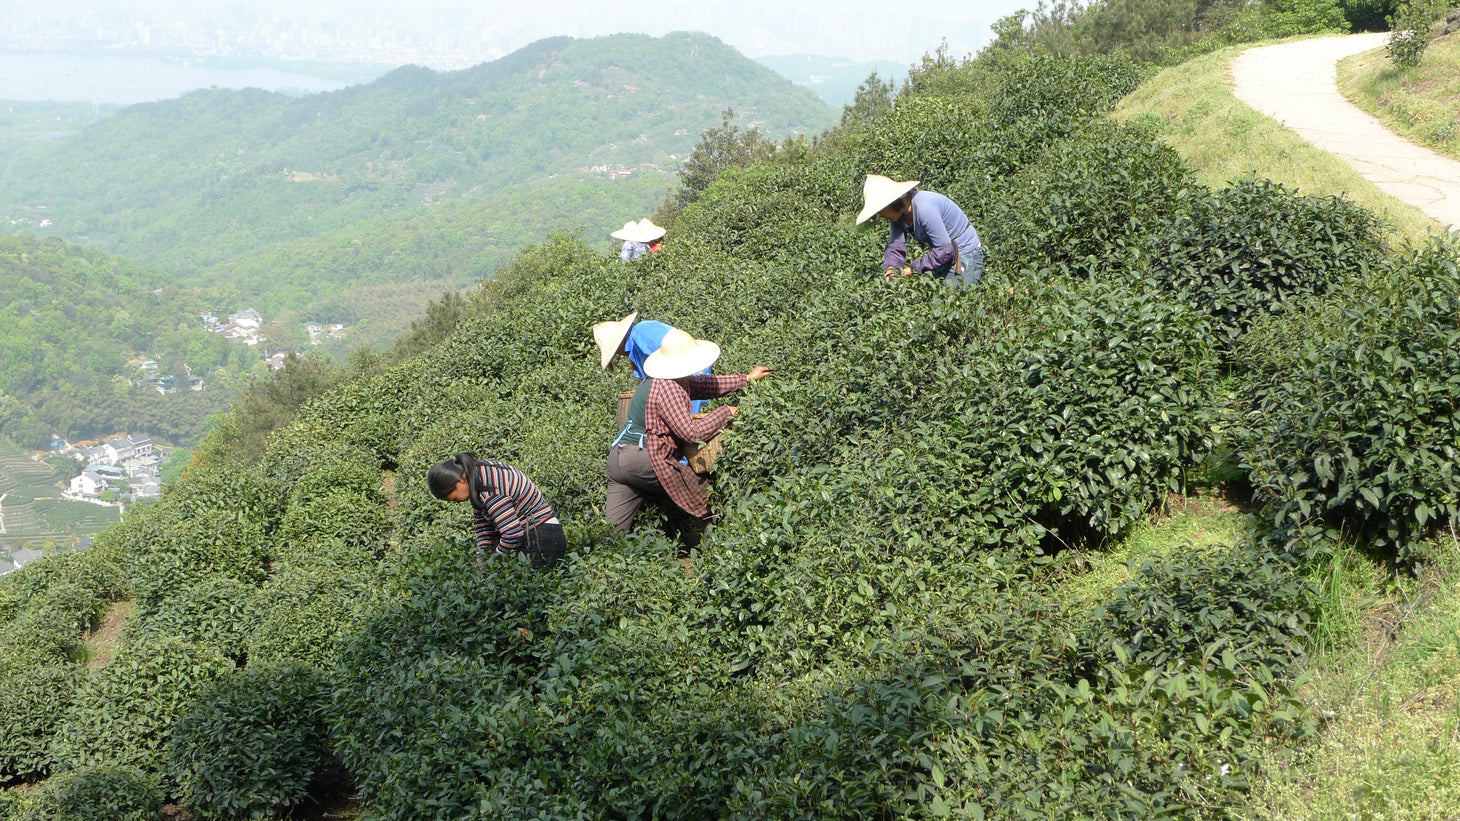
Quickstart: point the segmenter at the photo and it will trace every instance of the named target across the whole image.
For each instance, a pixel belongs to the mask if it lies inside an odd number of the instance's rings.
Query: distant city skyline
[[[660,36],[672,31],[704,31],[751,57],[802,54],[842,57],[859,62],[886,60],[911,65],[945,41],[955,57],[975,53],[992,39],[991,27],[998,19],[1035,4],[1013,0],[991,0],[976,4],[946,2],[920,5],[912,12],[895,5],[854,0],[787,3],[759,0],[684,2],[645,0],[635,4],[615,4],[586,0],[558,0],[500,9],[443,0],[414,0],[407,4],[373,0],[122,0],[49,0],[43,4],[4,0],[0,4],[0,49],[43,50],[122,48],[337,62],[413,63],[441,70],[455,70],[495,59],[548,36],[589,37],[628,32]]]

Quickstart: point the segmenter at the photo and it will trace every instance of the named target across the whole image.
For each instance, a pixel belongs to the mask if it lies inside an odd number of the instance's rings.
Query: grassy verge
[[[1347,821],[1351,819],[1452,819],[1460,817],[1460,599],[1460,540],[1451,535],[1433,543],[1429,564],[1419,577],[1387,578],[1369,561],[1351,556],[1331,569],[1329,611],[1324,623],[1337,631],[1327,650],[1316,655],[1306,697],[1325,722],[1318,742],[1298,755],[1270,755],[1266,779],[1255,783],[1251,804],[1235,814],[1241,819],[1308,819],[1312,821]]]
[[[1148,122],[1193,168],[1199,181],[1211,187],[1222,187],[1237,179],[1250,176],[1271,179],[1305,194],[1325,196],[1342,195],[1365,206],[1389,222],[1400,237],[1419,241],[1439,226],[1429,217],[1378,189],[1344,161],[1318,149],[1291,130],[1239,101],[1231,92],[1228,63],[1240,53],[1253,45],[1228,47],[1163,71],[1123,100],[1114,114],[1118,119]]]
[[[1381,121],[1392,130],[1414,142],[1456,159],[1460,159],[1460,31],[1437,39],[1427,48],[1419,66],[1409,69],[1400,69],[1393,66],[1382,50],[1346,58],[1338,64],[1338,87],[1346,98]]]

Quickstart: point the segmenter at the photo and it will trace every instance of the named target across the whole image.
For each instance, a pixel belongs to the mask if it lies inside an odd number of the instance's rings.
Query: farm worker
[[[708,477],[699,474],[682,461],[685,445],[706,441],[728,425],[739,409],[734,406],[721,406],[697,418],[691,415],[691,399],[710,399],[730,394],[770,374],[770,369],[759,365],[746,374],[714,376],[704,373],[721,353],[716,343],[696,339],[679,329],[670,329],[659,348],[643,365],[648,378],[640,384],[629,405],[628,421],[611,445],[607,463],[608,483],[606,513],[616,532],[623,533],[632,530],[634,518],[646,499],[669,500],[671,508],[702,520],[709,516]]]
[[[624,241],[619,254],[619,260],[632,260],[651,252],[656,254],[662,247],[662,240],[667,230],[656,225],[647,217],[637,222],[626,222],[623,228],[611,233],[613,237]]]
[[[451,502],[470,502],[473,509],[473,524],[479,557],[491,552],[507,555],[523,551],[529,556],[534,568],[551,568],[560,562],[566,550],[566,538],[561,524],[550,505],[530,478],[520,470],[505,463],[478,459],[473,453],[464,452],[435,464],[428,473],[428,485],[431,493],[438,499]]]
[[[667,333],[675,329],[669,325],[653,320],[635,323],[638,313],[634,312],[620,320],[597,323],[593,327],[594,338],[600,353],[601,368],[606,370],[616,354],[623,354],[630,360],[635,378],[642,380],[646,378],[643,367],[646,360],[659,349],[662,341]],[[694,402],[692,412],[699,413],[704,402]],[[711,372],[707,366],[702,373],[707,375]]]
[[[882,175],[868,175],[864,184],[864,205],[856,220],[858,225],[878,214],[891,223],[890,237],[883,258],[884,281],[890,282],[895,274],[941,274],[947,283],[976,284],[981,277],[983,269],[983,252],[978,234],[960,207],[947,197],[930,191],[916,190],[919,180],[896,181]],[[910,235],[932,249],[909,264],[906,238]]]

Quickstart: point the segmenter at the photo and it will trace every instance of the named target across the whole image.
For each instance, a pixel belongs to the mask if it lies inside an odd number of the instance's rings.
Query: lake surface
[[[289,70],[264,67],[232,67],[193,59],[114,55],[75,55],[0,51],[0,100],[81,102],[124,105],[173,98],[200,88],[253,88],[297,94],[336,90],[383,74],[386,69],[361,66],[358,77],[352,80],[330,79]]]

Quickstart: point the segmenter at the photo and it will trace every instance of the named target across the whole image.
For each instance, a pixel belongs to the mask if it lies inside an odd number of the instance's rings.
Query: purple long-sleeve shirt
[[[909,231],[914,238],[931,247],[930,251],[912,262],[910,267],[917,273],[927,273],[948,269],[959,253],[966,254],[981,246],[978,234],[958,205],[946,196],[929,191],[913,192],[910,224],[900,221],[891,223],[890,240],[885,250],[883,268],[901,268],[908,263],[906,239]]]

